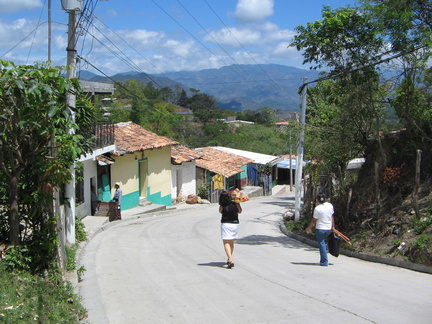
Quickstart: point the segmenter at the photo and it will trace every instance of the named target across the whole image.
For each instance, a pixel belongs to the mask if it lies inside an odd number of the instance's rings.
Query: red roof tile
[[[128,153],[132,153],[146,150],[151,149],[155,149],[173,145],[178,145],[179,143],[168,138],[163,136],[160,136],[150,131],[146,130],[137,124],[130,122],[126,122],[122,123],[118,123],[114,125],[115,129],[115,136],[116,154],[121,155]]]
[[[197,167],[208,170],[217,174],[221,174],[226,177],[232,176],[245,170],[240,169],[243,166],[253,162],[253,160],[234,154],[229,153],[218,150],[210,147],[204,148],[198,148],[194,150],[200,154],[201,158],[196,160]]]
[[[181,145],[177,145],[172,147],[171,154],[171,158],[173,163],[176,164],[180,164],[184,162],[189,162],[193,160],[197,159],[201,156],[198,154],[193,150],[185,146]]]

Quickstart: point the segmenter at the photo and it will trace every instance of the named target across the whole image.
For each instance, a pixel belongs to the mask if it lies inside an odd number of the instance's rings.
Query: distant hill
[[[316,79],[319,73],[318,71],[313,71],[300,69],[288,66],[273,64],[263,64],[259,65],[235,65],[223,67],[219,69],[209,69],[193,72],[173,72],[160,74],[156,75],[166,77],[180,83],[185,86],[194,88],[213,96],[218,100],[221,108],[228,108],[236,111],[249,109],[255,110],[265,106],[281,110],[300,110],[300,101],[298,93],[299,88],[303,82],[303,78],[307,77],[309,81]]]
[[[319,73],[318,71],[305,70],[287,66],[274,64],[263,64],[259,65],[236,65],[228,66],[217,69],[209,69],[197,71],[172,72],[150,75],[144,73],[130,72],[117,74],[109,78],[101,76],[85,71],[78,72],[78,76],[84,80],[100,82],[124,81],[128,79],[137,79],[147,83],[151,81],[160,87],[169,87],[173,89],[180,86],[186,90],[193,88],[215,97],[219,104],[220,108],[230,109],[234,111],[255,110],[265,106],[279,110],[300,111],[300,103],[298,90],[303,82],[303,78],[307,77],[309,81],[316,79]]]

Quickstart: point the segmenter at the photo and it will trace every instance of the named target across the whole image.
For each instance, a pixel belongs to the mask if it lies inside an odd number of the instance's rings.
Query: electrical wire
[[[221,49],[224,52],[231,58],[236,65],[240,67],[240,69],[244,72],[249,75],[249,73],[230,55],[219,43],[207,30],[192,14],[179,0],[176,1],[183,7],[183,8],[194,20],[212,39]]]
[[[124,37],[121,37],[118,33],[113,30],[108,26],[99,18],[95,16],[95,18],[99,20],[104,26],[106,28],[112,32],[113,33],[130,48],[137,54],[150,64],[158,71],[162,74],[163,73],[160,69],[144,56],[140,53],[131,45],[126,41]]]
[[[226,62],[217,55],[209,48],[204,44],[196,37],[190,32],[164,9],[158,4],[153,0],[150,0],[161,10],[177,24],[193,38],[200,44],[205,48],[213,55],[218,59],[225,65],[228,66],[228,63]]]
[[[26,61],[26,65],[27,64],[34,44],[37,33],[38,28],[37,27],[34,33],[33,37],[29,50]],[[37,26],[40,27],[40,23],[42,15],[43,10],[44,11],[46,3],[46,1],[45,1],[40,13],[38,21]]]
[[[354,72],[356,72],[365,68],[371,67],[391,61],[394,59],[398,58],[407,54],[413,53],[426,47],[427,47],[427,45],[423,45],[415,48],[409,51],[405,52],[401,52],[392,56],[383,59],[382,56],[383,57],[387,55],[392,52],[390,51],[386,51],[388,52],[383,53],[377,57],[378,61],[376,61],[373,63],[359,67],[355,69],[347,71],[337,74],[330,74],[320,78],[307,82],[303,83],[299,88],[298,93],[301,93],[302,89],[306,86],[310,84],[331,79],[336,79]]]
[[[148,74],[146,73],[135,63],[112,41],[97,27],[94,25],[92,25],[100,34],[106,38],[117,51],[116,51],[111,48],[98,38],[87,30],[86,32],[93,37],[93,39],[97,41],[99,44],[105,48],[116,57],[128,66],[132,68],[132,70],[134,70],[145,75],[146,77],[147,78],[159,88],[162,89],[163,87],[154,79]],[[123,56],[119,55],[119,51]]]
[[[231,35],[243,49],[254,62],[260,69],[261,71],[271,79],[274,84],[278,86],[281,90],[286,91],[286,90],[282,88],[280,84],[276,82],[276,80],[271,77],[255,59],[245,47],[238,39],[231,30],[220,17],[208,2],[209,1],[205,0],[204,1],[210,9],[219,20],[229,32]]]

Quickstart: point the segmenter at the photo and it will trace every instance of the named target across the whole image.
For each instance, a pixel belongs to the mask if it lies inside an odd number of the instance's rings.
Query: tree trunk
[[[17,175],[13,175],[10,179],[9,198],[9,228],[10,226],[9,240],[11,245],[16,245],[20,244],[19,227],[19,216],[18,193],[18,186],[19,180],[18,182],[19,177]]]
[[[417,219],[420,219],[421,215],[419,210],[418,201],[418,194],[420,183],[420,172],[421,158],[421,154],[422,152],[419,148],[417,151],[416,167],[415,180],[415,184],[412,197],[413,197],[413,201],[415,213]]]
[[[375,161],[374,166],[375,186],[375,190],[376,198],[375,196],[376,208],[376,212],[377,218],[379,218],[380,210],[380,196],[379,177],[379,163]]]

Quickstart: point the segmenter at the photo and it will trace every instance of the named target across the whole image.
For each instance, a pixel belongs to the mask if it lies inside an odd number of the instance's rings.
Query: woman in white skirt
[[[242,209],[239,203],[234,202],[229,192],[227,191],[223,191],[220,196],[219,201],[219,211],[222,215],[221,220],[221,237],[223,241],[225,251],[228,258],[227,262],[228,268],[232,268],[234,264],[232,256],[234,249],[234,241],[238,238],[238,234],[239,224],[238,214],[242,212]]]

